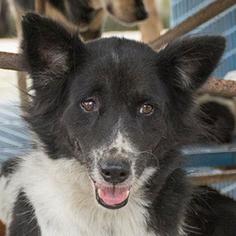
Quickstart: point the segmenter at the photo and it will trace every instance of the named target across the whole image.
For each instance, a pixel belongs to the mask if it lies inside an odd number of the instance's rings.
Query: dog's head
[[[95,188],[96,196],[99,203],[108,208],[118,208],[124,206],[127,202],[130,194],[135,194],[140,188],[145,186],[149,178],[155,173],[156,183],[160,188],[168,175],[178,166],[175,156],[170,154],[179,144],[184,137],[192,135],[195,127],[194,120],[191,114],[192,95],[206,80],[217,64],[223,52],[225,42],[222,37],[203,37],[182,39],[172,43],[158,53],[154,51],[146,45],[136,42],[117,38],[103,39],[84,44],[77,37],[70,34],[59,25],[48,19],[29,13],[23,20],[23,29],[24,39],[22,48],[27,62],[35,91],[28,119],[33,129],[37,133],[51,158],[73,158],[86,168],[89,177]]]
[[[143,0],[102,0],[103,4],[105,8],[109,13],[109,14],[122,23],[124,23],[128,24],[144,20],[148,17],[148,14],[146,10],[144,5]]]

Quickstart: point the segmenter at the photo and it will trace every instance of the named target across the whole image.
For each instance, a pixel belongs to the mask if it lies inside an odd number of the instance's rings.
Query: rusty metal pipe
[[[176,26],[172,29],[171,29],[157,39],[150,43],[150,45],[154,50],[158,50],[164,45],[181,36],[182,36],[187,33],[204,23],[216,16],[222,12],[236,4],[236,0],[216,0],[210,4],[193,15],[189,17],[181,23]]]

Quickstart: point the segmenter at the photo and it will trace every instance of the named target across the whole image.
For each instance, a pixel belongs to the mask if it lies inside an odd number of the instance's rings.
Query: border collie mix
[[[33,83],[34,96],[26,119],[39,140],[34,151],[27,156],[8,161],[2,166],[0,197],[0,217],[7,226],[7,234],[11,236],[39,236],[131,236],[226,235],[234,236],[236,231],[236,205],[234,201],[207,187],[193,187],[189,184],[181,167],[181,157],[178,150],[186,140],[198,133],[197,122],[193,113],[193,94],[206,80],[217,64],[224,50],[225,40],[218,36],[209,36],[183,39],[173,42],[157,53],[144,44],[124,39],[113,38],[96,40],[85,44],[76,36],[70,34],[61,26],[51,20],[32,14],[27,14],[23,21],[23,51]]]

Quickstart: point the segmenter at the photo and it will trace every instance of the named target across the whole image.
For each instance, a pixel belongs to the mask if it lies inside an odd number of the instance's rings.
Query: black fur
[[[200,104],[197,112],[203,124],[204,124],[208,131],[208,137],[202,138],[199,142],[206,143],[228,143],[232,142],[235,126],[235,119],[234,115],[230,109],[225,105],[218,103],[220,102],[214,101],[208,101]]]
[[[210,36],[180,39],[170,44],[164,49],[157,53],[146,45],[132,41],[117,38],[103,39],[84,44],[75,36],[70,34],[60,26],[52,21],[29,13],[23,20],[23,35],[24,39],[22,47],[32,80],[34,95],[27,120],[42,142],[50,158],[56,159],[63,158],[74,158],[87,168],[89,175],[95,167],[94,159],[89,153],[107,143],[112,143],[111,136],[118,123],[122,120],[122,129],[128,136],[133,145],[138,148],[139,153],[135,160],[135,175],[138,179],[145,169],[150,166],[156,169],[156,173],[144,187],[146,199],[152,203],[147,208],[150,215],[147,219],[148,229],[157,235],[168,236],[177,236],[181,224],[187,211],[187,223],[192,227],[206,227],[198,224],[201,215],[195,215],[188,210],[195,200],[191,196],[192,188],[186,179],[185,174],[181,167],[181,157],[178,149],[200,133],[201,129],[193,112],[193,97],[195,92],[207,79],[217,64],[224,50],[225,40],[218,36]],[[98,109],[92,112],[86,112],[81,105],[83,101],[91,97],[97,101]],[[142,104],[151,104],[155,111],[150,115],[145,115],[139,112]],[[115,154],[110,151],[102,153],[109,157]],[[230,225],[229,232],[235,232],[235,225]],[[129,162],[134,161],[131,151],[129,155]],[[217,224],[216,231],[220,223],[225,224],[224,218]],[[224,197],[226,203],[232,201]],[[213,232],[207,236],[217,236]]]
[[[34,209],[32,205],[30,203],[28,199],[23,191],[22,190],[19,194],[14,207],[11,225],[9,229],[9,231],[8,235],[11,236],[39,236],[41,235],[39,226],[38,225],[36,217],[35,219]]]
[[[89,23],[93,20],[94,16],[96,16],[96,11],[89,5],[89,1],[85,0],[79,0],[81,1],[75,0],[70,0],[70,2],[68,12],[68,16],[71,21],[76,24],[76,23],[80,22],[88,24]]]
[[[235,236],[236,228],[236,202],[228,197],[221,195],[217,191],[207,187],[202,186],[202,187],[195,189],[188,210],[186,220],[186,230],[189,236],[206,236],[210,235],[217,236]]]
[[[2,176],[7,177],[12,174],[17,170],[20,160],[19,158],[11,158],[11,159],[4,161],[1,166],[0,177]]]

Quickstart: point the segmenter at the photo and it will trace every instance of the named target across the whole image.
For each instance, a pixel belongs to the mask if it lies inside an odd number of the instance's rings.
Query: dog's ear
[[[42,80],[46,83],[45,79],[52,80],[52,78],[59,78],[64,76],[66,72],[70,70],[73,65],[72,57],[76,58],[75,54],[79,51],[83,51],[83,44],[78,37],[79,36],[72,35],[68,32],[60,25],[52,20],[32,13],[28,13],[23,19],[22,24],[23,34],[23,38],[22,47],[24,56],[29,68],[29,72],[32,76],[37,75],[37,79]]]
[[[39,122],[39,114],[43,124],[48,120],[56,118],[52,116],[49,118],[49,112],[55,115],[55,110],[59,109],[66,102],[67,94],[67,89],[72,74],[77,66],[81,65],[86,55],[85,45],[80,40],[77,35],[72,35],[68,32],[60,25],[52,20],[29,12],[24,18],[22,23],[23,33],[23,38],[22,47],[24,58],[28,67],[28,71],[32,79],[32,88],[34,92],[32,98],[32,103],[28,110],[32,119],[29,121],[34,125],[34,120]]]
[[[220,36],[205,36],[201,37],[197,37],[181,39],[169,44],[163,49],[158,53],[158,73],[161,78],[167,83],[171,86],[176,88],[180,91],[194,91],[200,87],[206,81],[217,65],[224,51],[225,45],[225,39]]]

